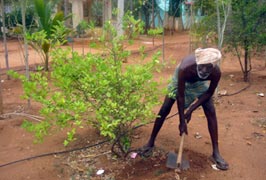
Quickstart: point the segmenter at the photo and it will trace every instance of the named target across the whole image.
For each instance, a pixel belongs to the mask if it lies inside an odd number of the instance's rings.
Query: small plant
[[[133,12],[129,11],[127,12],[126,13],[123,18],[123,28],[125,32],[125,34],[127,37],[127,38],[131,39],[135,38],[140,35],[140,34],[144,32],[143,26],[144,28],[144,22],[140,20],[136,20],[132,15],[132,13]]]
[[[71,16],[64,17],[64,16],[63,12],[57,12],[57,13],[53,15],[52,9],[54,8],[54,5],[52,1],[36,0],[34,0],[34,5],[37,17],[38,23],[38,31],[27,35],[27,39],[31,42],[29,44],[36,50],[40,53],[42,58],[44,61],[44,70],[48,72],[49,68],[48,65],[50,57],[50,51],[53,46],[55,42],[65,43],[66,36],[70,33],[69,29],[65,27],[64,22],[66,19],[70,17]]]
[[[60,21],[58,21],[53,27],[53,28],[50,35],[47,34],[47,31],[43,30],[38,31],[30,34],[29,32],[26,36],[26,37],[29,42],[29,46],[30,45],[40,54],[42,59],[43,59],[45,64],[44,68],[47,72],[48,70],[48,65],[50,57],[50,53],[51,49],[59,45],[64,44],[67,42],[66,39],[67,35],[71,32],[64,24],[64,22]]]
[[[162,34],[163,32],[163,28],[156,28],[154,29],[149,29],[148,31],[148,35],[152,36],[153,40],[153,47],[154,45],[154,41],[155,37]]]
[[[81,37],[85,35],[85,32],[88,28],[89,30],[89,23],[87,21],[83,20],[78,24],[78,27],[77,25],[76,30],[78,37]]]

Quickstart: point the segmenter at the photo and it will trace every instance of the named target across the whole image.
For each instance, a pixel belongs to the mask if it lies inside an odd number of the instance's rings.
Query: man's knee
[[[215,114],[215,109],[214,104],[212,99],[210,99],[202,105],[203,109],[204,109],[205,113],[211,114]]]
[[[170,112],[171,108],[171,107],[167,105],[163,105],[160,110],[159,113],[160,116],[163,117],[167,116]]]
[[[162,116],[167,116],[170,112],[173,105],[175,101],[176,100],[166,97],[162,106],[159,112],[159,115]]]

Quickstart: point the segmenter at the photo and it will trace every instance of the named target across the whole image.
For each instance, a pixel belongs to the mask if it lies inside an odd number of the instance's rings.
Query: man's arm
[[[176,96],[177,98],[177,103],[178,107],[179,117],[180,124],[179,125],[180,134],[181,136],[184,131],[187,135],[187,128],[185,120],[185,113],[184,115],[185,107],[185,80],[184,71],[181,69],[180,68],[178,75],[178,87]]]
[[[210,99],[213,95],[218,85],[221,75],[220,71],[218,71],[213,74],[212,75],[210,79],[210,85],[207,91],[200,97],[198,99],[195,103],[191,105],[189,109],[188,109],[186,114],[185,117],[186,118],[188,118],[188,122],[190,120],[192,112],[204,103]]]

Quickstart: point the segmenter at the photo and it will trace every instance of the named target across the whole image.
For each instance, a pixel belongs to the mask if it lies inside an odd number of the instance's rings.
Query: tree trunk
[[[72,12],[74,15],[72,18],[72,20],[73,28],[76,29],[80,22],[84,19],[83,4],[83,0],[74,0],[70,1],[72,2]]]
[[[150,27],[149,20],[149,12],[147,6],[148,5],[142,5],[142,10],[144,17],[144,21],[145,25],[144,29],[144,33],[147,34]]]
[[[21,3],[21,10],[22,20],[23,30],[24,46],[24,58],[25,62],[26,76],[28,80],[29,78],[29,69],[28,54],[28,43],[26,37],[26,21],[25,16],[26,4],[26,0],[22,0]]]
[[[7,44],[6,39],[5,23],[5,17],[4,4],[4,0],[1,0],[1,6],[2,16],[3,32],[3,43],[5,51],[5,57],[6,61],[7,69],[9,69],[8,58]],[[2,90],[2,86],[1,77],[0,80],[0,114],[3,114],[3,101]],[[9,75],[8,78],[9,80]]]
[[[49,52],[46,52],[45,55],[45,65],[44,69],[45,71],[49,71]]]
[[[112,3],[108,0],[104,0],[103,11],[103,20],[102,24],[104,25],[106,21],[108,21],[112,19]]]
[[[249,51],[248,53],[248,49],[246,46],[244,54],[244,82],[248,82],[249,73],[248,66],[249,60],[248,62],[248,57]]]
[[[221,19],[220,15],[219,4],[218,0],[216,0],[216,8],[217,20],[217,24],[218,38],[218,49],[221,50],[221,43],[220,45],[221,39]]]
[[[0,78],[0,115],[3,114],[3,104],[2,91],[2,83]]]
[[[218,49],[221,50],[223,45],[224,35],[224,33],[226,26],[229,15],[231,12],[231,1],[226,2],[228,3],[222,2],[221,2],[222,4],[224,17],[223,21],[222,23],[221,16],[221,15],[219,7],[219,2],[220,1],[216,0],[216,8],[217,20],[217,24],[218,40]]]
[[[154,18],[155,20],[154,13],[154,0],[152,2],[152,26],[153,30],[155,27],[155,23]]]
[[[8,53],[7,45],[6,34],[5,18],[5,13],[4,4],[4,0],[1,0],[1,6],[2,16],[3,32],[3,43],[5,51],[5,58],[6,66],[7,70],[9,70],[9,66]],[[11,79],[9,78],[11,77],[7,76],[8,79]]]
[[[65,17],[68,16],[69,12],[68,11],[68,0],[64,0],[64,15]]]
[[[119,11],[117,17],[117,28],[118,36],[120,36],[124,34],[122,25],[122,21],[124,14],[124,0],[118,0],[118,9]]]
[[[26,24],[25,13],[26,9],[27,5],[26,7],[27,0],[21,0],[21,8],[22,22],[23,30],[24,46],[24,55],[25,65],[26,73],[26,77],[29,81],[29,69],[28,54],[28,43],[26,37]],[[28,109],[30,106],[30,100],[28,100]]]
[[[175,17],[175,21],[177,21],[176,26],[177,24],[177,28],[174,29],[177,29],[178,32],[180,32],[184,30],[183,22],[182,13],[183,15],[182,6],[182,1],[179,6],[181,7],[179,7],[180,9],[180,16],[176,18]]]

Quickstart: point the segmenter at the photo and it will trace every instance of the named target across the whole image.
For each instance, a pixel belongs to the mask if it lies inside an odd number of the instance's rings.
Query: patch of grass
[[[156,170],[154,174],[156,175],[154,176],[159,176],[165,173],[165,170],[161,169],[157,169],[159,170]]]
[[[251,123],[256,126],[257,126],[266,130],[266,117],[262,117],[254,119]]]

